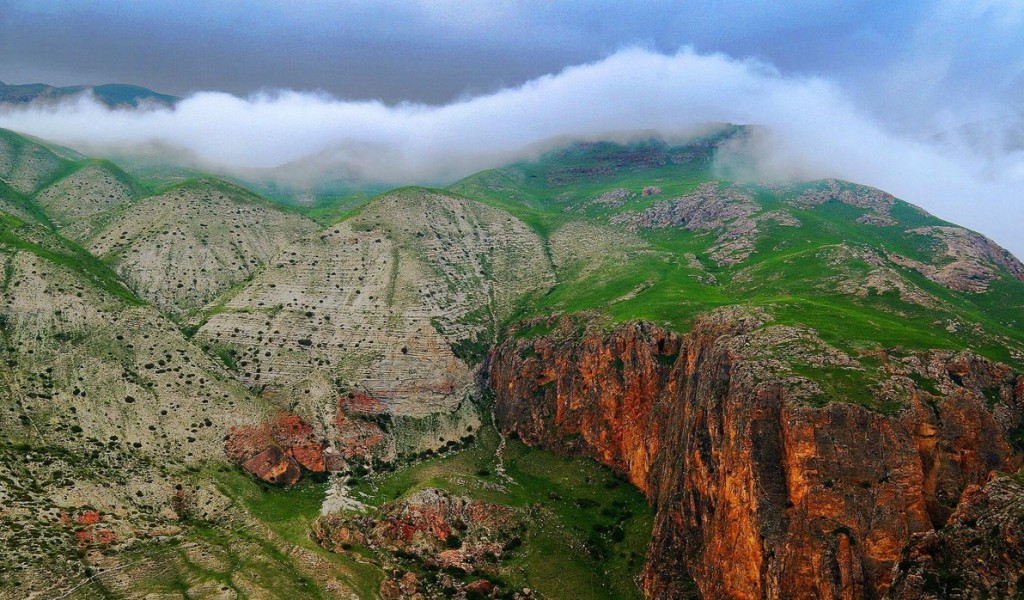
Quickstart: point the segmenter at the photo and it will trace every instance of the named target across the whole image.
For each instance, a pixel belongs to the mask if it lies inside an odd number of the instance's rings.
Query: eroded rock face
[[[929,307],[936,306],[939,301],[904,276],[885,260],[883,256],[869,247],[841,244],[823,249],[828,267],[840,271],[837,276],[824,279],[818,283],[819,287],[824,288],[832,287],[842,293],[866,298],[873,294],[896,292],[903,301]],[[867,269],[856,269],[851,266],[859,263],[867,265]]]
[[[167,314],[177,318],[188,316],[254,272],[289,243],[316,228],[316,224],[301,216],[281,211],[243,189],[215,181],[200,181],[173,188],[165,193],[140,201],[112,218],[105,228],[89,240],[88,250],[112,263],[115,270],[138,295],[152,302]]]
[[[355,232],[346,223],[304,239],[286,248],[197,332],[196,338],[209,345],[231,348],[238,358],[240,380],[247,384],[283,388],[286,396],[297,397],[309,413],[319,413],[325,420],[333,417],[339,382],[366,389],[393,413],[421,416],[453,410],[472,383],[472,374],[433,326],[430,313],[420,304],[412,288],[416,272],[406,270],[394,243],[380,232]]]
[[[111,166],[101,163],[85,167],[63,178],[41,190],[36,196],[36,200],[46,211],[51,220],[60,228],[62,234],[72,239],[80,241],[89,238],[109,215],[109,211],[115,210],[132,202],[134,198],[134,190],[128,182],[128,178]]]
[[[799,195],[793,202],[797,205],[803,207],[813,207],[831,201],[838,201],[854,207],[868,209],[868,212],[858,218],[857,223],[882,227],[896,225],[897,221],[892,218],[891,211],[896,201],[892,195],[875,188],[853,184],[832,179],[827,179]]]
[[[943,523],[965,487],[985,481],[993,469],[1013,469],[1021,462],[1005,439],[1021,423],[1020,381],[1004,367],[968,353],[939,353],[911,360],[891,362],[883,391],[903,390],[905,408],[890,416],[838,401],[819,406],[807,402],[821,392],[814,383],[794,376],[774,350],[793,340],[790,328],[765,326],[764,317],[726,309],[698,319],[692,332],[682,337],[645,323],[626,324],[608,332],[593,326],[580,337],[567,319],[549,336],[532,340],[509,340],[495,348],[489,360],[489,379],[495,393],[497,425],[506,433],[517,433],[525,442],[562,452],[587,455],[626,473],[657,507],[654,534],[642,580],[650,598],[682,597],[684,573],[693,578],[706,598],[877,598],[890,586],[893,567],[910,539]],[[843,357],[810,338],[804,341],[826,362],[840,364]],[[937,384],[921,390],[912,377],[933,377]]]
[[[967,488],[957,509],[943,529],[916,536],[896,568],[893,585],[887,597],[895,600],[935,600],[951,598],[1018,598],[1024,591],[1024,581],[1021,576],[1021,566],[1024,562],[1024,487],[1019,474],[1012,476],[999,476],[983,486],[975,484]]]
[[[700,185],[694,192],[680,197],[656,203],[641,212],[627,212],[612,216],[609,221],[614,224],[623,224],[631,231],[677,227],[693,231],[710,231],[716,233],[715,243],[709,250],[709,257],[720,265],[732,265],[745,261],[754,251],[754,243],[760,232],[757,225],[769,220],[783,226],[794,227],[801,225],[797,219],[784,211],[763,212],[763,207],[756,201],[752,190],[735,185],[727,186],[718,182],[709,182]]]
[[[553,273],[541,237],[522,221],[500,210],[450,194],[415,189],[407,191],[395,191],[377,199],[351,221],[355,229],[372,229],[394,241],[395,260],[403,266],[399,276],[408,275],[408,295],[429,312],[432,324],[454,349],[476,341],[486,344],[492,341],[499,322],[508,317],[524,297],[541,294],[554,284]],[[461,352],[464,361],[468,352]]]

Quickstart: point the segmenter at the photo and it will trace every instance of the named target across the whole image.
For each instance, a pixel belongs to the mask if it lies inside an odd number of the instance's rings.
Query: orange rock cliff
[[[880,598],[892,585],[897,564],[911,541],[942,527],[956,510],[964,490],[985,483],[994,470],[1017,470],[1022,460],[1010,442],[1024,419],[1024,380],[1002,365],[966,352],[933,352],[892,361],[879,393],[903,393],[899,410],[880,411],[841,401],[809,402],[805,387],[770,350],[793,332],[767,325],[761,317],[723,311],[699,318],[690,334],[678,335],[646,323],[580,328],[564,317],[550,334],[531,339],[509,338],[491,351],[484,372],[494,394],[496,424],[504,433],[518,435],[524,442],[563,453],[589,456],[626,474],[656,508],[655,525],[641,584],[649,598],[683,598],[691,578],[705,598]],[[920,373],[938,382],[933,386],[918,386]]]

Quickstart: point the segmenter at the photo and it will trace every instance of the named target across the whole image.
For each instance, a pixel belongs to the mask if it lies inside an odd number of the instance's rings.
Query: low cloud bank
[[[1019,126],[1019,121],[995,121],[938,136],[917,138],[898,133],[858,107],[838,86],[826,79],[788,76],[765,63],[685,50],[669,55],[629,48],[596,63],[572,67],[516,87],[440,106],[339,100],[325,95],[279,91],[241,98],[221,93],[198,93],[182,101],[174,109],[112,110],[87,97],[52,107],[9,108],[0,111],[0,126],[48,139],[96,155],[169,152],[181,162],[210,169],[251,175],[261,170],[300,183],[325,178],[348,178],[391,183],[441,183],[524,156],[553,138],[600,138],[627,131],[655,131],[667,137],[682,137],[709,121],[762,125],[765,133],[746,148],[759,177],[786,178],[838,177],[882,188],[945,218],[981,231],[1024,256],[1024,203],[1019,192],[1024,181],[1023,144],[985,142]],[[943,122],[970,124],[977,115],[943,115]]]

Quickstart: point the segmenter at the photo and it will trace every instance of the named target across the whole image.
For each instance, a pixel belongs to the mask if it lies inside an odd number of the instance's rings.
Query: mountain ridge
[[[0,104],[24,105],[39,102],[55,102],[87,94],[92,96],[109,108],[136,108],[151,104],[162,106],[172,106],[182,99],[180,97],[164,94],[139,86],[127,84],[79,85],[58,87],[40,83],[28,84],[7,84],[0,81]]]
[[[780,184],[730,181],[715,166],[743,127],[727,127],[676,145],[657,140],[630,143],[586,142],[465,178],[447,188],[401,187],[310,217],[212,176],[169,185],[6,132],[0,139],[0,338],[6,367],[0,388],[0,475],[14,484],[5,499],[19,508],[0,516],[43,542],[4,541],[19,550],[0,564],[0,579],[50,597],[38,567],[62,560],[56,579],[111,598],[176,589],[149,563],[171,543],[199,549],[214,570],[194,569],[191,551],[167,564],[193,596],[223,585],[232,593],[294,594],[293,581],[311,581],[321,595],[394,593],[439,597],[478,588],[476,568],[494,590],[559,597],[559,580],[535,562],[571,573],[575,594],[632,598],[630,577],[641,575],[651,597],[777,594],[780,576],[800,588],[852,598],[880,597],[893,580],[887,573],[911,547],[909,533],[941,532],[964,493],[1021,461],[1024,266],[984,236],[940,220],[879,190],[835,180]],[[447,546],[451,532],[405,521],[426,544],[418,558],[348,538],[335,524],[368,518],[382,528],[410,505],[443,512],[477,500],[532,509],[552,528],[522,528],[513,547],[488,558]],[[845,424],[833,434],[856,480],[796,475],[825,452],[824,445],[775,473],[741,441],[752,436],[795,457],[831,419]],[[921,500],[913,525],[860,526],[861,506],[875,489]],[[792,512],[778,478],[803,486],[803,500],[832,507],[836,528],[782,527],[776,517]],[[820,572],[785,570],[770,559],[759,530],[797,565],[842,561],[839,582]],[[873,462],[872,427],[912,441],[918,451]],[[743,543],[730,547],[672,519],[696,519],[724,536],[734,535],[716,513],[737,515]],[[580,479],[563,498],[568,471],[613,488],[625,476],[654,504],[652,508],[631,488],[604,499]],[[735,513],[735,497],[715,492],[733,486],[767,513]],[[593,585],[606,565],[615,571],[614,594]],[[733,565],[737,578],[724,578],[707,566],[717,561]],[[127,495],[102,495],[119,477],[130,483]],[[253,575],[269,560],[281,580]],[[707,448],[728,454],[729,467],[716,465]],[[816,523],[810,510],[792,514],[793,523]],[[889,467],[907,476],[892,482],[879,480]],[[328,517],[314,540],[310,533],[322,509]],[[131,577],[87,575],[99,566]],[[832,502],[841,490],[850,497],[848,511]],[[516,439],[574,458],[557,459]],[[945,444],[976,454],[954,459]],[[266,548],[291,547],[294,561]],[[478,524],[461,511],[456,519],[472,529]],[[617,475],[580,461],[606,463]],[[932,567],[918,560],[914,577]],[[728,467],[740,475],[718,481]]]

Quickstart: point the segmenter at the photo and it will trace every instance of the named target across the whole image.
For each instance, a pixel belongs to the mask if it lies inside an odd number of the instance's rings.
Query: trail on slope
[[[511,484],[516,484],[517,482],[507,475],[503,458],[503,454],[506,444],[506,437],[496,425],[494,408],[492,405],[491,410],[491,423],[499,437],[499,443],[495,452],[496,461],[495,466],[495,471],[498,477]]]

